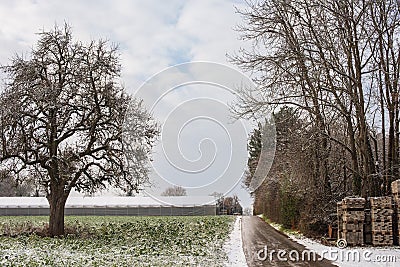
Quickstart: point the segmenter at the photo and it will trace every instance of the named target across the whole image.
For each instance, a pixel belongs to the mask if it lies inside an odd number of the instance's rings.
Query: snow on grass
[[[235,223],[234,223],[232,232],[230,233],[229,238],[225,244],[224,245],[224,249],[228,257],[228,259],[226,263],[226,266],[233,266],[244,267],[248,266],[246,262],[245,256],[243,251],[241,230],[242,224],[242,217],[237,215],[236,219]]]
[[[233,217],[223,216],[143,217],[110,217],[84,216],[80,217],[66,216],[66,225],[74,225],[75,229],[80,229],[78,235],[70,235],[60,238],[52,238],[40,237],[34,234],[25,234],[14,237],[3,236],[9,231],[10,227],[17,229],[25,229],[27,225],[40,226],[47,222],[48,217],[0,217],[0,266],[224,266],[228,258],[223,246],[231,231],[231,227],[234,222]]]

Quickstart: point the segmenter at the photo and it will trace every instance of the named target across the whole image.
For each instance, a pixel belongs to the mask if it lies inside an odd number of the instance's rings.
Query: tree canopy
[[[243,16],[243,24],[238,27],[243,40],[250,44],[250,49],[242,49],[230,58],[234,63],[253,74],[253,79],[258,85],[257,89],[243,88],[237,114],[243,116],[255,114],[261,119],[268,113],[281,113],[288,121],[292,116],[281,112],[284,106],[290,107],[299,120],[303,133],[294,140],[287,142],[295,132],[296,126],[277,131],[281,144],[276,146],[288,155],[277,155],[276,159],[285,160],[288,166],[284,172],[274,170],[280,163],[276,163],[269,176],[282,177],[278,184],[271,186],[269,195],[275,197],[276,187],[295,183],[308,191],[302,210],[300,225],[308,226],[313,222],[322,222],[333,210],[336,202],[346,195],[369,197],[385,195],[391,192],[391,182],[398,178],[400,163],[399,151],[400,143],[399,88],[400,72],[400,2],[392,0],[383,1],[365,0],[344,1],[328,0],[265,0],[248,2],[248,7],[237,11]],[[292,158],[288,146],[292,148],[298,155]],[[289,198],[295,196],[296,187]],[[290,166],[297,166],[293,171]]]
[[[0,136],[1,140],[0,159],[3,168],[11,169],[21,177],[34,175],[46,195],[50,205],[50,232],[54,235],[63,234],[63,225],[64,205],[72,189],[91,193],[109,186],[117,187],[128,192],[138,191],[147,180],[149,154],[158,131],[154,121],[138,100],[134,99],[126,93],[119,80],[121,71],[118,49],[104,40],[92,41],[86,44],[73,39],[71,29],[67,24],[61,28],[57,26],[52,30],[39,33],[39,39],[29,55],[16,55],[8,66],[1,68],[7,76],[5,87],[0,96]]]

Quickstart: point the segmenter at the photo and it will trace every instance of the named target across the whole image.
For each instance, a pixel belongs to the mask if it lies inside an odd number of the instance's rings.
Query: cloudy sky
[[[168,73],[168,67],[187,62],[200,61],[214,62],[235,68],[227,61],[226,53],[232,53],[247,45],[238,39],[238,33],[232,29],[241,22],[241,17],[235,13],[235,8],[245,8],[245,2],[237,0],[204,0],[182,1],[169,0],[131,1],[11,1],[1,1],[0,8],[0,64],[6,64],[14,53],[27,53],[39,37],[35,34],[43,29],[47,30],[58,24],[69,23],[72,27],[75,38],[84,41],[102,38],[119,45],[122,63],[122,82],[129,92],[134,94],[140,91],[138,95],[146,100],[169,89],[154,90],[150,87],[143,91],[143,84],[148,81],[154,82],[155,73]],[[229,111],[225,104],[234,100],[234,96],[227,88],[198,83],[199,79],[210,79],[210,83],[217,79],[197,72],[213,73],[218,77],[223,76],[224,70],[215,65],[210,67],[178,68],[184,78],[167,85],[178,87],[158,99],[157,105],[146,103],[163,127],[163,135],[155,151],[152,178],[155,182],[149,192],[156,195],[171,183],[187,187],[189,195],[208,194],[214,192],[228,193],[232,186],[238,184],[231,193],[238,194],[245,206],[251,204],[248,195],[237,182],[245,168],[246,162],[246,136],[250,126],[245,122],[233,121],[229,116]],[[178,81],[187,81],[190,75],[196,83],[183,86]],[[155,82],[164,84],[165,75]],[[229,79],[229,72],[223,79],[222,83]]]

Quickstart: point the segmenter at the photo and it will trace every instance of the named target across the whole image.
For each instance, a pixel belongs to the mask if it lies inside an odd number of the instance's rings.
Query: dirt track
[[[258,266],[295,266],[330,267],[337,267],[325,259],[323,261],[319,261],[320,257],[316,256],[317,261],[313,261],[313,257],[308,257],[308,253],[302,260],[302,252],[306,250],[305,247],[291,240],[283,234],[277,231],[272,227],[266,223],[261,218],[254,216],[243,216],[242,223],[242,229],[243,247],[247,262],[249,267]],[[299,254],[299,261],[295,260],[290,260],[289,253],[292,253],[292,259],[297,258],[296,253],[290,251],[297,251]],[[278,255],[278,250],[282,250],[287,251],[285,255],[281,254],[279,260]],[[269,258],[272,252],[272,260]],[[267,255],[263,252],[267,250]],[[287,261],[283,259],[287,257]]]

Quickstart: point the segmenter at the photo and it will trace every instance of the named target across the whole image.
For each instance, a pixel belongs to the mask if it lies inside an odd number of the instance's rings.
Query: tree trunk
[[[52,192],[50,196],[48,196],[48,199],[50,207],[49,233],[52,237],[56,236],[60,236],[64,235],[64,213],[67,196],[65,196],[63,192]]]
[[[353,195],[360,196],[361,196],[362,179],[359,172],[359,165],[357,153],[356,143],[354,130],[352,122],[350,116],[346,116],[347,127],[347,131],[349,139],[350,144],[351,156],[352,168],[351,166],[352,174],[352,189]]]

